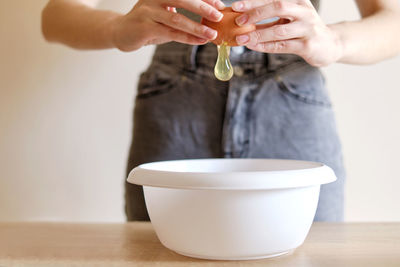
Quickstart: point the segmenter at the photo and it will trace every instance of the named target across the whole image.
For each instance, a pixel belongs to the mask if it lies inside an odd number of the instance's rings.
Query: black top
[[[229,6],[234,2],[239,1],[237,0],[222,0],[225,4],[225,5]],[[311,0],[312,3],[317,10],[318,10],[319,4],[319,0]]]
[[[197,21],[199,22],[201,18],[200,16],[184,9],[182,9],[178,8],[177,11],[182,14],[190,18],[195,21]],[[311,0],[312,3],[317,11],[318,11],[320,2],[319,0]],[[234,2],[239,0],[223,0],[226,6],[229,6]]]

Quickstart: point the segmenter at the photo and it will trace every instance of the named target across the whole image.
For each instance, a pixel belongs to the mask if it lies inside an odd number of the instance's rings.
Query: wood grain
[[[179,255],[163,247],[158,240],[150,223],[136,222],[124,224],[81,224],[59,223],[0,223],[0,266],[118,266],[275,266],[295,267],[308,266],[336,266],[340,267],[347,266],[355,267],[359,266],[400,267],[400,223],[345,223],[341,224],[321,223],[314,223],[305,243],[291,254],[271,259],[246,261],[212,261],[195,259]]]

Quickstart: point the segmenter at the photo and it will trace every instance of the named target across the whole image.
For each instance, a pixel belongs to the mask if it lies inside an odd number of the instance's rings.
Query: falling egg
[[[238,26],[235,21],[236,17],[240,16],[243,13],[233,11],[231,7],[227,7],[221,11],[224,15],[221,21],[217,22],[213,22],[203,18],[202,19],[201,23],[217,31],[218,33],[217,38],[211,42],[217,45],[220,45],[224,43],[228,46],[238,46],[236,39],[235,39],[237,35],[245,34],[255,30],[256,28],[255,24],[246,25],[242,26]]]

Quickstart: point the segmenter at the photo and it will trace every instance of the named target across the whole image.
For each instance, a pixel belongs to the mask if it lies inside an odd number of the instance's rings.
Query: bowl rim
[[[319,185],[333,182],[337,179],[335,174],[331,168],[324,164],[319,162],[287,159],[242,158],[209,158],[205,159],[192,159],[161,161],[151,162],[142,164],[131,170],[127,179],[128,183],[146,186],[167,188],[186,189],[219,190],[251,190],[278,189],[303,187]],[[302,163],[315,166],[306,168],[291,170],[281,170],[231,171],[199,172],[168,171],[153,168],[163,164],[176,164],[190,162],[192,163],[210,161],[216,162],[239,161],[267,161],[270,163],[274,161],[282,161],[295,163],[297,164]]]

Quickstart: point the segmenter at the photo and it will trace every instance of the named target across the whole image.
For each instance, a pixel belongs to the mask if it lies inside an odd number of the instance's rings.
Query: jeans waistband
[[[210,43],[203,45],[188,45],[175,42],[170,42],[157,46],[153,58],[153,63],[159,63],[190,71],[197,71],[200,69],[204,69],[213,70],[217,57],[217,48],[214,44]],[[230,60],[233,66],[239,66],[243,69],[248,70],[249,73],[257,74],[260,72],[272,72],[298,61],[304,61],[301,57],[291,54],[272,54],[259,52],[250,50],[244,47],[243,52],[235,52],[236,49],[230,51]]]

